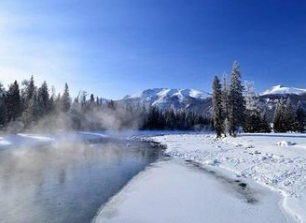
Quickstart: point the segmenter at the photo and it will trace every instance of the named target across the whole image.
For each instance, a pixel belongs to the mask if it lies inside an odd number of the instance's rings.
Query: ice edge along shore
[[[166,154],[186,160],[191,160],[202,165],[218,167],[226,171],[236,174],[237,176],[247,178],[276,192],[282,196],[282,198],[280,206],[284,213],[295,222],[305,223],[306,215],[304,211],[306,208],[305,197],[306,199],[306,135],[300,134],[245,134],[235,138],[216,139],[214,135],[195,134],[180,134],[176,135],[169,135],[148,137],[149,139],[167,146]]]

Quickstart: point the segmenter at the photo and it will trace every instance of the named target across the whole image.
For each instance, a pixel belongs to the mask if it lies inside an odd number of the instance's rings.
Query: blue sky
[[[79,90],[84,90],[102,97],[116,99],[144,89],[156,87],[189,88],[210,91],[213,75],[222,76],[223,72],[230,73],[233,60],[239,60],[243,79],[254,81],[256,90],[259,92],[278,84],[306,88],[306,2],[302,0],[186,0],[16,0],[2,0],[0,4],[0,79],[6,86],[15,79],[21,80],[33,74],[38,84],[45,80],[59,91],[63,88],[65,81],[70,85],[72,95],[76,95]]]

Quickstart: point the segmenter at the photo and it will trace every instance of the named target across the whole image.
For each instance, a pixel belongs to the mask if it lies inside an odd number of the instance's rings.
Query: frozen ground
[[[101,211],[94,222],[97,223],[166,223],[170,222],[183,223],[189,222],[196,223],[236,223],[279,222],[277,223],[287,222],[286,217],[282,212],[278,205],[280,198],[278,194],[272,193],[267,189],[258,185],[249,185],[225,176],[201,170],[193,166],[180,163],[170,159],[170,161],[161,161],[147,168],[148,169],[135,177],[121,192],[111,199],[108,203]]]
[[[170,135],[150,137],[150,139],[166,145],[167,147],[166,153],[173,157],[179,157],[185,160],[191,160],[204,166],[212,167],[219,167],[219,169],[226,170],[236,174],[240,179],[249,179],[266,186],[280,194],[283,198],[281,204],[284,209],[297,222],[306,222],[306,135],[300,134],[247,134],[234,138],[217,139],[212,135],[199,134],[195,135],[189,134],[181,134],[179,135]]]

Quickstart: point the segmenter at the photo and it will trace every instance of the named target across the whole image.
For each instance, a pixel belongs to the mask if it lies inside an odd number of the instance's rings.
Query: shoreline
[[[108,203],[101,208],[95,219],[92,223],[143,222],[149,223],[158,222],[190,222],[199,223],[205,221],[213,223],[221,222],[238,223],[247,221],[252,223],[259,222],[287,222],[286,218],[278,206],[281,196],[275,193],[271,194],[266,188],[248,181],[242,181],[247,183],[247,190],[254,199],[254,203],[247,201],[247,197],[241,194],[237,191],[237,185],[223,182],[229,180],[236,182],[229,174],[217,173],[209,174],[209,170],[203,170],[177,159],[170,158],[169,160],[163,160],[153,164],[137,175],[116,195],[112,197]]]
[[[256,149],[259,147],[255,144],[247,145],[239,139],[246,137],[268,137],[265,135],[256,135],[248,134],[233,138],[215,139],[213,136],[205,134],[200,135],[176,135],[172,136],[168,135],[154,137],[154,136],[147,137],[151,140],[161,143],[167,147],[166,154],[172,157],[177,157],[183,160],[191,160],[196,163],[207,167],[211,166],[225,172],[233,174],[250,180],[256,184],[265,187],[275,194],[279,194],[282,198],[279,202],[279,206],[288,220],[288,222],[296,222],[305,223],[305,216],[302,206],[301,208],[303,197],[303,188],[298,196],[296,191],[292,190],[291,194],[279,186],[275,186],[273,183],[265,182],[255,174],[254,175],[250,174],[246,177],[245,172],[257,171],[252,169],[253,167],[244,166],[245,169],[239,167],[242,162],[248,163],[243,160],[238,162],[234,165],[230,162],[226,162],[228,157],[224,159],[220,159],[220,157],[225,156],[230,150],[222,150],[222,145],[233,147],[232,151],[238,151],[242,149],[238,147],[246,147],[243,149]],[[206,147],[202,152],[199,145],[192,145],[197,148],[189,149],[184,148],[189,146],[184,139],[188,141],[189,137],[205,139],[207,141],[203,141],[200,143],[210,143],[210,145],[201,147]],[[283,138],[296,140],[298,138],[302,138],[306,137],[305,135],[297,134],[270,134],[269,137],[277,139]],[[299,150],[304,149],[305,145],[296,144]],[[174,140],[174,138],[180,138],[180,137],[184,138],[183,141]],[[204,154],[211,149],[212,153]],[[220,150],[216,152],[212,150],[216,148]],[[260,154],[264,148],[261,151],[256,153]],[[236,156],[242,153],[238,152]],[[287,156],[283,156],[285,160]],[[217,154],[217,157],[212,156]],[[221,155],[219,154],[221,149]],[[223,155],[222,152],[226,152]],[[301,166],[302,169],[305,166]],[[213,144],[218,144],[217,146]],[[212,147],[208,149],[207,147]],[[305,154],[306,156],[306,149]]]

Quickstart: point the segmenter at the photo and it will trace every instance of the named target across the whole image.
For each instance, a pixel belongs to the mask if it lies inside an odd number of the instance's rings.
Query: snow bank
[[[257,186],[255,190],[250,192],[258,197],[259,202],[254,204],[247,203],[245,199],[236,195],[232,188],[217,180],[216,177],[196,168],[183,165],[170,160],[171,161],[161,161],[148,168],[137,176],[120,192],[107,203],[101,210],[97,217],[93,222],[98,223],[165,223],[173,222],[180,223],[192,222],[193,223],[201,223],[205,222],[214,223],[238,223],[279,222],[277,223],[287,222],[278,205],[279,196],[268,192],[261,187]]]
[[[107,138],[109,137],[105,134],[93,132],[79,132],[79,134],[83,135],[81,136],[88,140],[93,139]]]
[[[88,132],[64,132],[66,133],[46,134],[34,134],[22,133],[14,135],[2,135],[0,138],[0,149],[9,148],[15,148],[27,146],[32,146],[47,145],[52,143],[69,141],[70,142],[74,141],[91,140],[105,138],[109,137],[107,135],[102,133]]]
[[[11,142],[7,140],[6,140],[2,137],[0,137],[0,146],[4,146],[11,145]]]
[[[296,143],[288,141],[281,141],[277,143],[278,146],[287,147],[295,145]]]
[[[52,143],[55,141],[55,138],[46,135],[38,134],[19,134],[15,135],[4,135],[0,137],[0,149],[13,148],[15,148],[27,146],[31,146],[42,145]]]
[[[295,218],[297,222],[306,222],[306,149],[306,135],[300,134],[247,134],[234,138],[229,137],[222,139],[217,139],[212,135],[192,135],[183,134],[179,135],[170,135],[150,137],[150,139],[163,144],[167,146],[166,154],[175,157],[179,157],[185,160],[191,160],[203,165],[220,167],[225,170],[233,172],[238,176],[244,178],[251,179],[274,190],[283,195],[283,207]]]
[[[22,137],[33,139],[41,141],[54,141],[55,139],[44,135],[36,134],[16,134]]]

